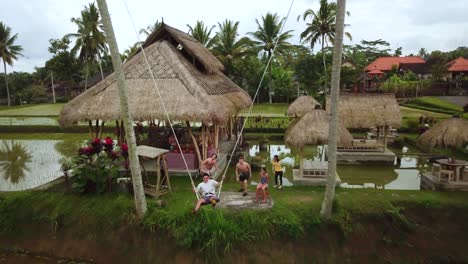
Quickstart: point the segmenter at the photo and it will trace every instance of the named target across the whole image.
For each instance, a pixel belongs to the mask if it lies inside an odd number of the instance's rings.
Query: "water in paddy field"
[[[401,149],[391,149],[396,154],[402,154],[399,164],[396,159],[394,165],[382,165],[369,163],[364,165],[338,165],[337,170],[342,182],[341,187],[348,188],[371,188],[384,189],[407,190],[420,190],[420,172],[425,171],[430,169],[426,159],[422,159],[415,155],[403,155],[407,153],[415,154],[415,151],[405,147]],[[252,164],[253,184],[258,182],[260,167],[265,165],[273,183],[273,174],[271,166],[271,161],[274,155],[278,155],[282,162],[284,171],[283,180],[283,186],[292,186],[292,169],[299,166],[299,158],[297,150],[289,148],[280,141],[270,141],[266,144],[260,145],[258,141],[249,141],[248,151],[250,156],[247,160]],[[316,147],[310,146],[303,149],[303,157],[306,159],[320,160],[322,146]]]
[[[56,147],[62,140],[22,140],[0,139],[0,191],[15,191],[31,189],[40,186],[58,178],[62,175],[59,159],[63,156]]]
[[[51,117],[0,117],[0,126],[25,126],[38,125],[42,125],[57,126],[58,124],[57,118]]]

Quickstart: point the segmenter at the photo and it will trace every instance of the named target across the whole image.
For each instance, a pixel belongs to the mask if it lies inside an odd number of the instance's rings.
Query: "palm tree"
[[[85,89],[86,89],[89,72],[89,66],[95,62],[99,63],[102,79],[104,79],[104,77],[101,65],[101,56],[106,53],[108,49],[107,47],[105,34],[103,30],[102,22],[97,8],[94,3],[90,3],[85,9],[81,11],[81,17],[77,18],[71,18],[71,20],[78,28],[77,33],[68,34],[67,37],[72,37],[76,39],[75,46],[71,49],[72,53],[77,53],[79,60],[86,63],[86,74]]]
[[[267,13],[264,17],[263,15],[261,23],[257,18],[256,21],[257,27],[257,31],[247,33],[250,35],[256,40],[253,43],[255,49],[259,52],[264,51],[267,55],[269,61],[272,55],[272,53],[276,43],[276,47],[275,51],[279,54],[282,55],[293,47],[287,40],[292,37],[292,30],[280,33],[282,26],[286,18],[279,19],[281,18],[276,14]],[[270,84],[269,89],[269,100],[272,104],[272,95],[271,90],[272,88]],[[270,81],[271,79],[271,70],[270,72]]]
[[[215,39],[210,37],[212,30],[216,27],[213,25],[208,31],[208,27],[204,25],[204,21],[197,21],[194,27],[193,28],[188,23],[187,26],[189,29],[189,33],[205,47],[207,48],[211,48],[212,47]]]
[[[140,49],[140,47],[142,44],[141,42],[137,42],[133,45],[128,47],[121,56],[122,61],[125,62],[127,61],[137,53]]]
[[[7,26],[2,22],[0,22],[0,59],[3,61],[5,77],[5,81],[7,94],[7,98],[8,106],[10,106],[10,94],[8,84],[6,65],[7,64],[11,66],[13,65],[13,61],[18,59],[18,57],[22,55],[21,52],[24,49],[19,45],[14,45],[17,38],[18,34],[11,35],[11,28]]]
[[[428,53],[426,49],[425,48],[421,48],[418,52],[418,56],[424,59],[427,59],[428,55]]]
[[[120,56],[112,24],[108,10],[106,0],[97,0],[102,15],[109,44],[113,64],[117,78],[117,83],[119,92],[121,116],[124,122],[125,131],[129,152],[130,165],[136,210],[137,219],[141,220],[144,216],[147,210],[147,206],[138,158],[136,151],[136,142],[132,118],[129,111],[127,87],[121,65]]]
[[[140,29],[139,32],[140,35],[145,35],[143,36],[147,37],[157,30],[162,23],[157,20],[156,21],[153,25],[149,25],[145,28],[147,29]]]
[[[334,45],[332,69],[331,92],[331,99],[330,108],[331,106],[328,146],[328,174],[325,194],[320,213],[322,217],[329,219],[331,217],[333,202],[335,194],[336,176],[336,161],[337,157],[336,153],[337,143],[337,136],[338,112],[339,90],[341,63],[342,53],[343,49],[344,21],[346,4],[346,0],[338,0],[336,11],[336,35],[334,35]]]
[[[251,51],[247,48],[251,45],[251,41],[248,37],[244,37],[238,40],[237,41],[239,21],[235,22],[227,19],[221,24],[218,22],[219,31],[213,39],[213,43],[212,52],[225,66],[229,71],[232,61],[245,55]]]
[[[321,43],[321,48],[324,70],[324,76],[328,75],[327,74],[326,65],[326,58],[325,47],[334,42],[336,27],[336,18],[337,6],[335,2],[330,2],[330,3],[326,0],[320,0],[320,7],[317,13],[311,9],[307,9],[302,16],[302,17],[305,22],[310,15],[312,19],[311,23],[306,23],[307,27],[300,35],[301,41],[310,43],[311,48],[313,49],[316,43]],[[345,32],[345,35],[352,41],[352,37],[349,32]],[[325,76],[325,87],[327,85]],[[351,13],[347,12],[345,13],[348,15]],[[301,19],[299,15],[298,20]]]

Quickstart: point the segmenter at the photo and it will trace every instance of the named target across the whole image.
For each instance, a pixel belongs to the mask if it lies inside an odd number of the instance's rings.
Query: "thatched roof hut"
[[[432,147],[436,146],[443,147],[455,148],[464,147],[468,144],[468,121],[460,118],[451,118],[441,122],[425,132],[419,137],[418,142],[419,143],[426,146]]]
[[[396,128],[401,127],[401,117],[400,108],[395,98],[394,94],[345,94],[340,95],[339,104],[339,118],[344,124],[346,128],[366,128],[390,126]],[[327,110],[330,113],[330,96],[327,96],[326,100]]]
[[[301,148],[305,145],[319,145],[328,143],[329,123],[329,116],[325,110],[318,109],[314,109],[292,123],[287,130],[285,136],[285,141],[287,145]],[[351,145],[353,137],[345,127],[341,124],[338,125],[338,144],[346,146]]]
[[[163,24],[157,31],[150,35],[143,45],[149,63],[157,85],[160,89],[162,98],[171,119],[178,120],[198,121],[219,123],[223,122],[231,115],[251,104],[251,99],[249,95],[222,73],[224,68],[220,61],[191,36],[167,25]],[[60,115],[59,121],[60,125],[69,125],[79,121],[92,120],[121,120],[117,83],[115,74],[111,74],[102,81],[98,83],[65,105]],[[123,69],[128,87],[129,103],[129,109],[134,120],[149,120],[166,118],[160,99],[142,52],[139,52],[123,65]]]
[[[298,117],[302,116],[306,113],[311,111],[314,110],[316,105],[320,105],[320,103],[313,98],[314,97],[304,95],[306,96],[301,96],[292,102],[288,108],[287,113],[288,116]]]

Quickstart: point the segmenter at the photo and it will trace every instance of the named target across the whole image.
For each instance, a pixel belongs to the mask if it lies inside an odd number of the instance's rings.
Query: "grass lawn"
[[[402,105],[413,108],[417,108],[423,110],[448,114],[457,114],[462,112],[464,110],[460,106],[442,99],[426,96],[428,97],[422,97],[413,99],[409,101],[403,103]]]
[[[276,103],[272,104],[254,104],[251,113],[253,116],[258,115],[266,114],[267,115],[279,115],[283,116],[287,113],[288,104],[282,103]],[[241,111],[240,114],[247,114],[249,109],[248,108]]]
[[[451,116],[452,115],[440,113],[423,110],[414,108],[410,108],[405,106],[400,106],[400,108],[401,114],[403,118],[419,118],[421,115],[432,116],[435,118],[441,119],[450,118]]]
[[[324,193],[324,187],[286,187],[281,190],[271,188],[271,194],[276,204],[271,210],[260,211],[246,210],[231,210],[213,209],[209,206],[203,207],[197,216],[189,213],[195,202],[195,196],[191,191],[191,186],[187,177],[173,177],[171,181],[175,192],[171,195],[165,195],[161,198],[168,204],[163,208],[158,208],[154,199],[148,199],[148,211],[140,227],[151,232],[167,234],[184,248],[197,248],[204,252],[215,254],[229,251],[245,243],[273,239],[283,241],[318,236],[318,232],[331,225],[337,227],[344,235],[354,231],[358,231],[363,218],[377,223],[386,223],[404,230],[414,229],[418,224],[405,216],[405,209],[416,209],[433,214],[448,212],[466,215],[468,211],[468,192],[431,192],[364,189],[336,189],[335,211],[331,221],[321,220],[319,213]],[[0,233],[16,233],[24,226],[35,224],[59,225],[61,229],[71,228],[84,234],[106,232],[134,224],[134,209],[133,196],[129,194],[84,195],[37,191],[0,194]],[[222,190],[237,191],[238,184],[227,184]]]
[[[43,104],[22,106],[2,107],[0,109],[0,116],[58,116],[64,105],[64,103],[57,103],[55,104]]]

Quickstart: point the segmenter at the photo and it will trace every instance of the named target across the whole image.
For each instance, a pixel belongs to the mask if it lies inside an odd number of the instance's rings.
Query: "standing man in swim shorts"
[[[244,192],[242,196],[247,196],[248,180],[250,177],[251,173],[251,169],[250,165],[246,162],[245,163],[244,158],[242,154],[241,156],[240,154],[238,163],[237,163],[235,172],[236,174],[236,179],[239,181],[241,188],[238,192]]]

